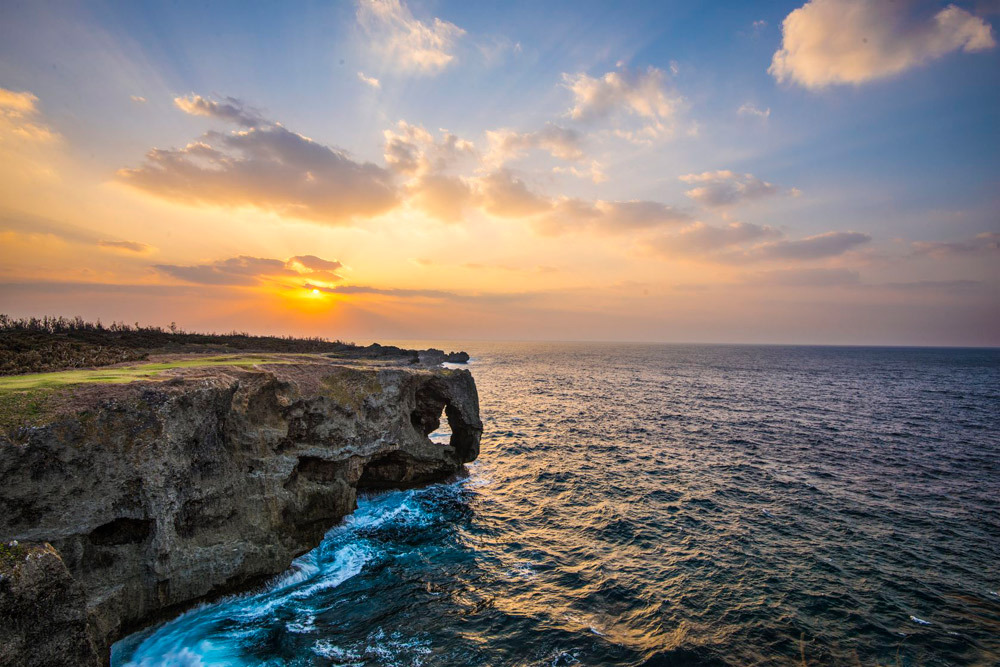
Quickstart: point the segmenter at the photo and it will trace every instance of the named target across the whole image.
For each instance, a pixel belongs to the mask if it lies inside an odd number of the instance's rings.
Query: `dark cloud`
[[[100,238],[92,231],[36,215],[10,210],[0,211],[0,229],[12,231],[23,234],[46,234],[58,237],[71,242],[90,244],[100,243]]]
[[[762,260],[813,260],[839,256],[859,246],[870,242],[871,238],[868,234],[851,231],[842,232],[835,231],[795,240],[781,240],[763,244],[752,248],[738,255],[733,255],[730,259],[751,261]]]
[[[130,252],[142,254],[151,251],[152,247],[143,243],[132,241],[120,241],[102,240],[97,242],[100,247],[118,250],[124,250]]]
[[[797,287],[855,286],[860,284],[860,273],[854,270],[843,268],[807,268],[803,269],[786,269],[760,272],[747,278],[747,283],[754,284]]]
[[[27,235],[36,234],[44,234],[57,237],[67,242],[98,246],[104,248],[127,251],[142,254],[153,250],[153,246],[135,241],[118,240],[120,241],[102,239],[93,231],[40,216],[14,211],[0,211],[0,230],[7,230]]]
[[[330,271],[341,266],[339,262],[327,260],[310,255],[294,257],[286,261],[276,259],[241,256],[199,265],[177,265],[163,264],[153,265],[155,269],[170,276],[186,282],[208,285],[220,285],[241,286],[254,285],[267,278],[302,278],[334,282],[341,278]]]
[[[299,255],[291,258],[288,263],[297,263],[309,269],[334,271],[342,267],[342,263],[338,261],[322,259],[314,255]]]
[[[282,215],[336,225],[350,224],[356,218],[373,216],[386,212],[397,205],[398,197],[392,174],[373,163],[357,163],[344,152],[318,143],[277,125],[224,134],[211,131],[182,149],[153,149],[147,154],[145,165],[118,171],[118,178],[125,183],[165,199],[186,203],[236,207],[252,206]]]
[[[913,242],[914,254],[938,257],[957,256],[964,256],[995,253],[1000,251],[1000,233],[994,232],[984,232],[972,238],[955,242]]]
[[[666,254],[708,254],[726,248],[783,237],[783,233],[773,227],[756,225],[751,223],[736,222],[725,226],[713,226],[698,222],[672,235],[660,237],[651,241],[649,245],[656,251]]]
[[[306,282],[303,287],[308,290],[315,290],[329,294],[356,295],[377,295],[404,299],[417,298],[469,303],[487,303],[494,304],[527,302],[551,294],[550,292],[484,293],[470,293],[466,294],[442,290],[426,289],[394,288],[382,288],[359,285],[321,286]]]

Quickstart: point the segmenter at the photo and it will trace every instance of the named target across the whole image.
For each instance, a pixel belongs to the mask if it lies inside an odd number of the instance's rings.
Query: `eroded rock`
[[[0,539],[51,543],[45,557],[65,569],[64,578],[85,600],[87,637],[64,640],[92,646],[106,664],[111,643],[130,632],[201,600],[245,588],[286,569],[293,558],[316,546],[326,531],[355,508],[357,489],[407,486],[447,478],[477,456],[482,428],[475,385],[468,371],[342,363],[315,357],[307,361],[245,369],[227,367],[179,370],[168,380],[99,387],[80,386],[64,410],[45,425],[0,436]],[[450,445],[435,444],[426,436],[438,427],[443,412],[453,431]]]

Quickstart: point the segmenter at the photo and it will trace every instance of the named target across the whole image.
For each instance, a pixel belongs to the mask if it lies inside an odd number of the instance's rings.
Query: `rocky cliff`
[[[111,643],[130,632],[201,600],[246,588],[286,569],[294,557],[316,546],[325,532],[354,509],[358,490],[413,485],[444,478],[478,455],[481,426],[475,385],[468,371],[339,362],[322,358],[286,357],[279,363],[248,367],[181,368],[150,381],[73,387],[43,425],[13,430],[0,437],[0,542],[20,541],[0,565],[0,602],[5,608],[5,645],[32,647],[31,655],[84,656],[93,651],[106,664]],[[72,663],[29,659],[16,649],[0,652],[0,664],[87,664],[80,656]],[[443,415],[453,431],[448,445],[432,442],[427,436],[438,428]],[[56,624],[47,614],[57,614],[63,630],[30,634],[39,623]]]

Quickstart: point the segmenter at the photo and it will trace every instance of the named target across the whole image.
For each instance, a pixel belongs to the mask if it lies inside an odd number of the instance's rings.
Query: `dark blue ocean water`
[[[116,645],[114,665],[724,665],[780,664],[997,665],[1000,657],[1000,351],[791,347],[469,343],[486,426],[481,459],[468,467],[468,475],[448,483],[364,498],[358,510],[266,590],[207,606]]]

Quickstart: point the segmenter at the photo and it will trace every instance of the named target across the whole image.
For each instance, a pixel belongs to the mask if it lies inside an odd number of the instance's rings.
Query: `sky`
[[[475,2],[376,0],[303,3],[59,3],[0,0],[0,311],[15,316],[61,315],[219,331],[319,336],[344,340],[585,340],[677,342],[1000,346],[1000,2],[837,0],[745,2]]]

